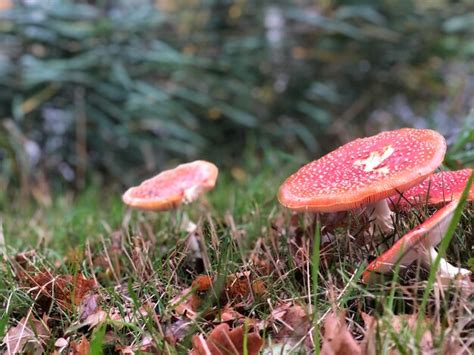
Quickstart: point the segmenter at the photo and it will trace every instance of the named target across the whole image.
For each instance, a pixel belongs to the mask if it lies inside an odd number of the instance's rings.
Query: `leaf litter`
[[[54,267],[37,266],[39,257],[36,251],[23,252],[9,260],[18,283],[33,300],[28,316],[10,325],[4,336],[1,349],[9,353],[15,350],[41,353],[53,347],[56,353],[87,354],[90,350],[93,331],[101,325],[106,327],[104,345],[119,353],[164,352],[168,349],[191,349],[191,354],[244,354],[244,347],[249,355],[262,351],[266,354],[277,353],[279,349],[310,353],[319,345],[322,354],[377,354],[381,335],[391,338],[402,332],[414,332],[418,317],[416,313],[395,315],[388,315],[371,305],[373,297],[369,292],[353,300],[335,304],[331,296],[324,306],[331,309],[322,322],[320,344],[314,344],[315,318],[309,311],[313,308],[304,302],[308,297],[298,297],[283,286],[292,278],[301,284],[300,292],[307,290],[306,280],[307,266],[311,261],[312,220],[301,221],[294,214],[287,225],[285,216],[278,215],[262,232],[247,260],[223,275],[210,271],[205,276],[195,272],[196,259],[207,257],[205,264],[210,264],[217,251],[203,249],[206,231],[201,222],[185,232],[193,236],[191,242],[178,244],[171,254],[175,256],[170,262],[169,284],[157,279],[152,251],[157,241],[145,240],[140,235],[128,236],[122,231],[114,231],[105,243],[103,252],[84,252],[91,270],[83,267],[71,275],[54,271]],[[466,353],[473,345],[468,336],[473,326],[472,320],[453,312],[466,311],[472,304],[469,299],[473,293],[463,290],[450,303],[456,306],[446,320],[425,319],[420,343],[408,345],[426,355],[440,348],[447,354]],[[228,214],[226,222],[236,243],[242,243],[243,232]],[[337,242],[338,228],[345,228],[346,219],[337,218],[325,230]],[[323,282],[334,282],[333,288],[345,293],[348,288],[337,276],[331,275]],[[396,339],[388,339],[389,354],[400,353]],[[211,242],[218,247],[218,227],[207,222],[212,230]],[[331,258],[321,255],[325,268],[336,261],[334,248]],[[435,340],[440,333],[444,334],[444,344],[436,344]],[[133,269],[133,281],[127,281],[126,272]],[[453,285],[440,285],[440,297],[446,297],[442,291]],[[80,263],[76,253],[74,257],[69,256],[69,263]],[[152,230],[144,222],[140,230]],[[187,258],[187,252],[193,252],[192,258]],[[170,284],[172,297],[164,291],[170,289]],[[289,251],[292,261],[285,257]],[[441,320],[445,328],[438,327]]]

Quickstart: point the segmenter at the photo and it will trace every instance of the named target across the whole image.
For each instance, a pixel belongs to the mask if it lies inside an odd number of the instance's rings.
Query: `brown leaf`
[[[90,330],[91,329],[104,322],[107,318],[107,314],[106,312],[102,310],[98,310],[97,312],[89,315],[84,321],[80,323],[80,327],[88,326]]]
[[[120,337],[117,331],[113,330],[109,330],[105,332],[103,344],[106,345],[115,345],[119,343],[120,343]]]
[[[372,316],[362,311],[361,315],[363,320],[365,324],[366,331],[363,339],[360,345],[361,345],[362,353],[366,355],[376,355],[376,329],[377,323],[376,319]]]
[[[165,337],[167,342],[174,345],[180,341],[183,340],[186,335],[191,324],[192,323],[188,320],[184,319],[179,319],[179,320],[172,322],[170,326],[167,327],[165,333]]]
[[[251,285],[249,278],[249,273],[243,273],[239,274],[228,275],[226,285],[226,290],[228,297],[231,301],[236,299],[241,300],[249,296],[250,295]]]
[[[223,355],[232,354],[236,355],[243,354],[244,344],[244,327],[240,326],[231,330],[229,326],[225,323],[222,323],[212,330],[206,339],[201,335],[195,335],[192,340],[193,348],[190,355]],[[247,335],[247,353],[250,355],[257,355],[263,345],[263,341],[257,332],[249,332]]]
[[[194,293],[192,287],[185,289],[171,300],[171,305],[175,307],[175,311],[180,315],[184,315],[192,319],[196,316],[198,308],[202,304],[202,300],[199,296]]]
[[[75,305],[79,305],[86,294],[88,293],[95,288],[96,285],[94,280],[92,279],[88,279],[83,276],[82,273],[78,273],[74,278],[74,282],[72,294],[72,299]]]
[[[24,269],[28,269],[28,267],[36,255],[36,251],[34,250],[27,250],[29,251],[22,252],[15,255],[15,261]]]
[[[390,330],[388,330],[385,323],[367,314],[362,313],[362,317],[366,326],[366,330],[364,338],[361,343],[361,347],[364,353],[368,355],[376,355],[376,333],[382,334],[386,334],[391,331],[397,334],[407,329],[410,331],[416,331],[418,324],[418,318],[417,314],[408,314],[392,316],[389,323]],[[422,354],[431,354],[433,349],[433,344],[432,333],[428,328],[429,320],[425,319],[423,325],[426,329],[424,332],[419,345]],[[392,353],[397,354],[397,351],[393,350]]]
[[[121,354],[149,353],[156,354],[160,354],[157,348],[153,339],[150,335],[146,333],[142,335],[141,341],[136,342],[132,345],[115,345],[115,350]]]
[[[460,337],[456,337],[451,335],[449,335],[443,340],[442,354],[447,355],[467,355],[472,354],[471,349],[472,351],[472,343],[471,345],[467,344],[464,344],[462,339]]]
[[[253,297],[259,297],[263,296],[266,292],[266,288],[264,282],[261,280],[254,280],[249,271],[233,274],[228,276],[226,282],[226,292],[227,298],[229,302],[240,302],[245,301],[245,303],[249,303],[253,302]]]
[[[86,337],[83,335],[79,343],[73,342],[70,343],[71,354],[76,355],[89,355],[90,353],[90,344]]]
[[[45,323],[36,319],[31,317],[29,318],[23,317],[15,327],[11,327],[7,332],[3,340],[7,349],[6,354],[13,354],[25,352],[36,354],[40,354],[44,352],[44,346],[47,340],[51,335],[50,331]]]
[[[311,327],[311,322],[306,311],[299,305],[294,305],[290,303],[283,303],[273,310],[271,315],[271,319],[282,325],[281,326],[277,333],[275,339],[278,344],[284,342],[293,345],[300,341],[301,338],[307,335]]]
[[[79,307],[79,315],[80,315],[79,319],[82,321],[89,317],[91,315],[97,312],[99,308],[99,302],[100,296],[97,294],[89,294],[83,298],[81,303]]]
[[[252,256],[252,262],[255,267],[261,275],[265,275],[266,276],[270,275],[273,270],[273,268],[269,260],[266,258],[257,255],[253,255],[255,256]]]
[[[327,316],[324,322],[324,333],[321,351],[321,355],[339,355],[352,354],[356,355],[363,354],[359,345],[352,336],[350,332],[348,331],[345,319],[345,312],[341,312],[338,316],[334,312],[330,312]]]
[[[157,353],[157,351],[154,340],[153,339],[149,334],[144,334],[140,343],[140,347],[139,348],[140,352]]]
[[[252,282],[252,290],[255,296],[261,297],[265,295],[267,291],[266,292],[266,287],[264,282],[262,281],[264,280],[256,280]]]
[[[194,318],[199,308],[203,302],[203,298],[207,292],[211,289],[213,284],[213,280],[210,276],[206,275],[199,275],[192,283],[191,287],[185,289],[171,300],[171,305],[175,306],[175,311],[180,315],[185,315],[190,318]]]
[[[48,271],[44,271],[32,276],[26,276],[26,283],[31,287],[38,304],[44,309],[48,309],[53,301],[55,303],[64,310],[71,310],[73,304],[78,305],[80,304],[84,296],[95,287],[95,281],[84,278],[80,272],[74,277],[70,275],[54,275]]]
[[[260,280],[251,281],[250,272],[244,272],[236,274],[229,275],[226,281],[225,292],[220,294],[221,301],[224,305],[228,302],[235,301],[248,303],[253,302],[254,296],[263,296],[266,292],[265,284]],[[195,317],[196,313],[206,297],[208,292],[212,289],[214,280],[211,276],[205,275],[199,275],[192,283],[191,287],[183,290],[180,294],[176,296],[171,300],[171,304],[175,306],[176,312],[181,315],[185,315],[191,318]]]
[[[54,344],[56,348],[59,348],[59,352],[63,351],[62,350],[68,346],[69,342],[67,339],[63,338],[58,338],[57,340],[56,338],[55,344]]]
[[[391,320],[391,325],[396,333],[400,333],[402,330],[407,328],[414,331],[417,330],[418,324],[418,318],[417,314],[411,314],[408,315],[393,316]],[[422,354],[431,354],[433,347],[433,341],[431,331],[427,329],[429,324],[427,319],[425,318],[423,326],[425,330],[419,344],[420,348]]]
[[[135,354],[134,347],[133,347],[129,345],[128,346],[116,345],[115,347],[115,351],[120,353],[121,354],[125,355],[126,354],[131,354],[131,355]]]
[[[206,275],[200,275],[196,277],[196,278],[192,283],[192,288],[195,292],[199,293],[203,293],[208,291],[212,288],[213,280],[210,276]]]
[[[47,271],[43,271],[28,279],[30,285],[35,293],[34,298],[37,298],[37,303],[44,309],[48,309],[52,302],[56,302],[61,309],[65,310],[71,310],[71,299],[69,286],[72,282],[72,276],[68,275],[61,276],[55,276]]]
[[[228,305],[225,305],[221,311],[219,317],[220,315],[220,320],[223,322],[227,322],[239,319],[243,319],[245,315],[243,315]]]

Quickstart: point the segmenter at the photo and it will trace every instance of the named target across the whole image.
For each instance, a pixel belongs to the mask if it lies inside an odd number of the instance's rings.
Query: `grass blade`
[[[318,314],[319,316],[318,307],[318,297],[317,293],[318,287],[318,281],[320,258],[320,222],[319,215],[317,215],[316,227],[313,245],[312,261],[311,265],[312,271],[312,288],[314,293],[313,300],[313,322],[314,326],[313,337],[314,337],[315,353],[317,355],[320,353],[319,340],[319,335]]]
[[[438,249],[438,254],[431,266],[430,272],[420,308],[417,323],[416,338],[418,344],[423,334],[422,321],[425,316],[425,312],[430,293],[433,287],[437,271],[439,267],[441,259],[444,256],[458,224],[465,204],[473,181],[474,175],[471,174],[471,176],[468,181],[459,201],[458,205],[455,210],[453,216],[446,233],[441,242]]]

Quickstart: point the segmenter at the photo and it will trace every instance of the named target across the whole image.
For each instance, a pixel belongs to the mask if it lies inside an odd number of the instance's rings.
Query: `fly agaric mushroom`
[[[425,221],[398,240],[392,247],[370,263],[364,272],[362,277],[363,283],[369,283],[375,280],[377,274],[383,274],[391,272],[398,262],[401,266],[408,266],[416,260],[420,260],[424,265],[429,266],[437,255],[433,247],[439,244],[446,232],[455,210],[459,202],[458,200],[454,200],[439,210]],[[454,278],[457,274],[466,275],[470,274],[469,270],[456,267],[452,265],[442,258],[438,272],[441,277]],[[434,251],[434,256],[431,252]]]
[[[214,164],[201,160],[179,165],[175,169],[166,170],[134,187],[130,188],[123,194],[122,199],[125,204],[138,209],[158,211],[172,209],[183,203],[189,203],[195,200],[203,193],[212,189],[215,185],[218,174],[218,169]]]
[[[432,173],[442,162],[446,149],[445,139],[437,132],[426,129],[415,129],[405,128],[399,130],[383,132],[374,136],[355,140],[340,147],[334,151],[304,166],[286,180],[279,189],[278,198],[281,204],[292,210],[314,212],[336,212],[360,208],[366,206],[368,212],[372,214],[375,219],[375,223],[383,233],[393,229],[391,214],[386,198],[398,192],[402,192],[419,183]]]
[[[403,210],[409,209],[411,207],[425,204],[432,205],[437,205],[449,202],[460,197],[472,173],[472,169],[464,169],[456,171],[445,171],[433,174],[420,184],[409,189],[398,196],[394,196],[390,197],[393,206]],[[474,200],[474,186],[471,186],[470,191],[468,196],[468,200]]]

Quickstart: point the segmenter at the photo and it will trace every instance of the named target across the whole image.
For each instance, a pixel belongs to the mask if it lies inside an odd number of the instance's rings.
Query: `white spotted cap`
[[[328,212],[343,211],[360,207],[404,191],[426,179],[443,161],[446,150],[446,142],[443,136],[433,130],[404,128],[398,130],[382,132],[374,136],[355,140],[340,147],[327,155],[304,166],[286,180],[279,189],[278,198],[281,204],[291,209],[299,211]]]
[[[134,187],[129,188],[123,195],[122,199],[125,204],[137,209],[159,211],[172,209],[177,207],[183,203],[189,203],[195,200],[202,194],[214,188],[218,174],[218,168],[212,163],[202,160],[179,165],[175,169],[166,170]]]
[[[403,196],[397,195],[390,198],[394,205],[401,209],[408,209],[414,206],[427,204],[432,205],[437,205],[449,202],[454,199],[460,198],[472,173],[473,169],[464,169],[455,171],[444,171],[432,175],[421,183],[403,192]],[[474,185],[471,185],[467,200],[471,201],[474,200]]]

